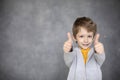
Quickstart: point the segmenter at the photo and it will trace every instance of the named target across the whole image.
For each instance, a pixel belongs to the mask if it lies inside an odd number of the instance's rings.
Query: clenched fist
[[[68,36],[68,40],[64,43],[63,47],[64,53],[66,53],[70,52],[70,51],[72,48],[73,43],[72,38],[70,33],[68,31],[67,36]]]
[[[94,42],[94,48],[96,53],[100,54],[104,53],[104,45],[100,42],[99,41],[100,34],[96,34]]]

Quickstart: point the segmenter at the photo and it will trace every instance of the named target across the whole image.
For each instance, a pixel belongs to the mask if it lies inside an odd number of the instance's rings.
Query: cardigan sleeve
[[[100,54],[96,53],[94,55],[97,63],[101,66],[102,66],[102,65],[105,60],[105,53]]]
[[[73,51],[68,53],[64,53],[64,59],[66,66],[70,68],[71,65],[76,55],[76,51],[74,49]]]

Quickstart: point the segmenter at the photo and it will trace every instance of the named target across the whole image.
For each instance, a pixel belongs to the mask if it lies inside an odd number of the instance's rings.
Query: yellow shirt
[[[86,48],[88,49],[81,49],[82,55],[83,53],[83,55],[85,65],[88,58],[88,53],[90,49],[91,48]]]

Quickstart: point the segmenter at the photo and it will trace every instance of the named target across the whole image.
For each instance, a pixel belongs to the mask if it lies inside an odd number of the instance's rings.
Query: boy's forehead
[[[82,28],[79,28],[78,34],[93,34],[93,32],[92,31],[88,31],[86,28],[80,27]]]

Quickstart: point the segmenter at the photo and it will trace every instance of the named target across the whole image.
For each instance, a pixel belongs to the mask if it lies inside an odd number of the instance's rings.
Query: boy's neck
[[[84,50],[89,50],[91,48],[89,47],[86,49],[84,49],[80,47],[79,48],[79,49]]]

